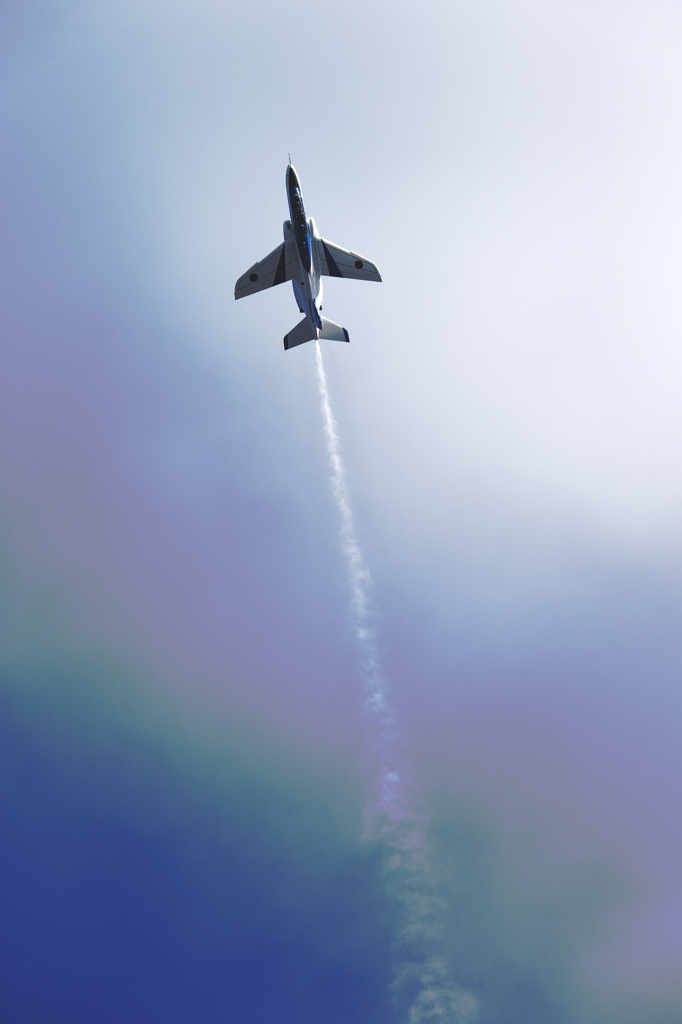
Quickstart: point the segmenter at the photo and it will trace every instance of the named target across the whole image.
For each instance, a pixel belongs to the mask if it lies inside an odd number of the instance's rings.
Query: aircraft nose
[[[293,165],[289,164],[287,167],[286,175],[289,188],[300,187],[296,172]]]

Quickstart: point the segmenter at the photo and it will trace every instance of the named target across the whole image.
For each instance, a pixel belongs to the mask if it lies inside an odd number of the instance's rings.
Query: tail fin
[[[311,324],[308,318],[304,317],[284,338],[284,349],[287,350],[315,339],[316,337],[316,330]]]
[[[350,341],[347,330],[339,325],[321,316],[322,329],[319,332],[319,337],[322,339],[346,342]]]
[[[306,316],[284,338],[284,348],[287,350],[315,339],[335,340],[343,342],[349,342],[349,335],[345,328],[323,317],[320,318],[322,326],[320,330],[314,327]]]

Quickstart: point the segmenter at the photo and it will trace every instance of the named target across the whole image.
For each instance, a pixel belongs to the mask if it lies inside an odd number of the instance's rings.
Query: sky
[[[386,880],[386,849],[362,835],[373,770],[363,737],[361,672],[310,344],[284,353],[281,339],[300,317],[288,285],[234,303],[234,281],[280,242],[289,153],[321,236],[377,262],[383,283],[325,281],[325,315],[348,328],[351,345],[324,343],[323,355],[362,555],[371,573],[376,645],[400,727],[400,744],[423,815],[442,914],[441,954],[483,1024],[677,1024],[682,1018],[681,628],[682,624],[682,274],[681,9],[663,0],[491,0],[387,4],[190,0],[6,0],[0,7],[0,819],[0,1017],[9,1024],[225,1021],[420,1024],[394,987],[400,902]]]

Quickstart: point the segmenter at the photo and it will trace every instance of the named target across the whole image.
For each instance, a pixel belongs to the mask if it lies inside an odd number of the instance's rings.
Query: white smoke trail
[[[386,884],[402,915],[395,939],[396,976],[393,988],[398,1002],[408,1001],[408,1024],[471,1024],[479,1017],[476,999],[453,982],[443,951],[443,928],[424,816],[416,812],[409,782],[398,749],[399,736],[395,716],[391,708],[387,683],[381,668],[373,625],[370,597],[371,581],[358,540],[337,425],[331,406],[328,384],[319,343],[316,341],[316,367],[326,443],[331,472],[331,482],[340,520],[341,544],[348,571],[352,623],[359,649],[364,685],[364,726],[375,775],[374,790],[365,812],[364,838],[383,841],[387,849]]]

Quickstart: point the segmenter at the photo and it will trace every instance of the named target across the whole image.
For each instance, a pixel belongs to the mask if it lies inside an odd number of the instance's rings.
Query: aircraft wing
[[[261,261],[256,263],[243,275],[239,278],[235,286],[235,300],[282,283],[289,279],[291,275],[287,272],[291,267],[291,259],[290,246],[283,242],[271,253]]]
[[[355,253],[341,248],[323,239],[319,239],[318,246],[321,268],[321,274],[324,276],[381,282],[381,276],[376,265]]]

